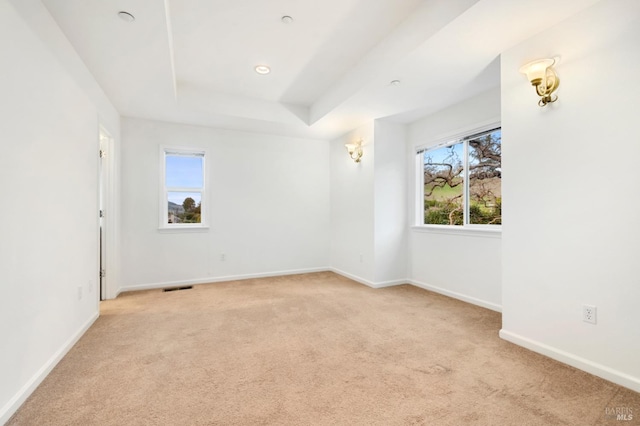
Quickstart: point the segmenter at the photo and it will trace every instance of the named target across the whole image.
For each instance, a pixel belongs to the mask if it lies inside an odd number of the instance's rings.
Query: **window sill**
[[[492,238],[501,238],[502,228],[501,226],[489,226],[491,228],[466,226],[428,225],[414,225],[410,229],[415,232],[425,233],[440,234],[466,236]]]
[[[185,226],[158,227],[158,231],[161,233],[188,233],[209,232],[209,226],[189,226],[187,225]]]

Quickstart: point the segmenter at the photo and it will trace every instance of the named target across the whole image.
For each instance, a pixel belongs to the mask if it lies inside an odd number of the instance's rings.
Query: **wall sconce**
[[[345,146],[347,150],[349,155],[354,161],[354,162],[359,163],[361,158],[363,154],[362,143],[362,138],[355,143],[349,143],[345,144]]]
[[[537,104],[541,107],[545,107],[548,103],[554,102],[558,99],[557,95],[552,97],[552,93],[559,87],[559,79],[553,67],[556,61],[553,59],[539,59],[526,64],[519,69],[521,73],[526,74],[527,78],[536,89],[537,94],[541,97]]]

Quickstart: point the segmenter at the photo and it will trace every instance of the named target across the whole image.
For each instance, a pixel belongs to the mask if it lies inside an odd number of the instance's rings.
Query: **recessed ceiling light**
[[[117,14],[123,21],[128,22],[132,22],[136,19],[135,18],[131,13],[125,11],[121,11]]]
[[[286,16],[282,16],[281,21],[286,24],[289,24],[293,22],[293,18],[291,16],[285,15]]]
[[[267,65],[258,65],[255,67],[255,71],[259,74],[266,75],[264,74],[269,74],[271,70],[270,69]]]
[[[398,86],[402,83],[401,82],[400,80],[394,80],[389,83],[393,86]]]

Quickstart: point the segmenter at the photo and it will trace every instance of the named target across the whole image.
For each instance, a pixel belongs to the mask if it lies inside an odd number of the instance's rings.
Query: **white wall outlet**
[[[221,253],[220,256],[220,261],[224,262],[226,259],[226,255],[225,253]]]
[[[363,255],[361,252],[359,255],[359,259],[360,263],[363,263]]]
[[[593,305],[583,305],[583,321],[586,322],[593,324],[596,324],[597,320],[597,307]]]
[[[78,286],[77,288],[78,292],[78,300],[81,300],[83,296],[83,291],[82,286]]]

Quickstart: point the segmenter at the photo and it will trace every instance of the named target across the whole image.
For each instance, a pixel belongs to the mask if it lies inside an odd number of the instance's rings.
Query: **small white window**
[[[205,152],[198,150],[167,148],[163,148],[161,152],[162,185],[161,198],[161,211],[160,228],[202,228],[206,226],[206,195]]]

